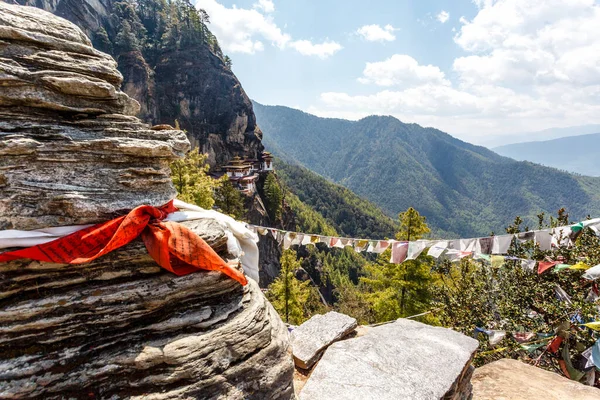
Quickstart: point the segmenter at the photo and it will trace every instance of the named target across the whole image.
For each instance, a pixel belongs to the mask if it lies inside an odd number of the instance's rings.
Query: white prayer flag
[[[544,251],[549,250],[551,249],[552,241],[552,236],[549,229],[545,230],[538,230],[534,231],[534,238],[535,242],[539,244],[539,246],[540,250]]]
[[[448,242],[446,241],[442,241],[438,242],[432,246],[430,248],[427,254],[432,257],[439,258],[444,251],[445,251],[448,246]]]
[[[417,258],[423,251],[426,247],[427,243],[427,241],[417,241],[415,242],[409,242],[408,250],[407,255],[407,260],[413,260]]]
[[[600,264],[599,264],[587,270],[582,276],[584,278],[590,280],[595,280],[599,278],[600,278]]]
[[[493,238],[492,250],[492,254],[506,254],[512,242],[514,235],[501,235],[495,236]]]

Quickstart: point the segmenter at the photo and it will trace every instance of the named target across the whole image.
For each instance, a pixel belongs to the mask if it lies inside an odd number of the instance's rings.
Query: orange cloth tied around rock
[[[10,252],[0,253],[0,263],[25,258],[41,261],[58,263],[81,264],[89,262],[127,244],[141,235],[150,256],[163,268],[179,276],[189,274],[199,269],[220,271],[243,285],[247,285],[247,280],[243,273],[229,265],[200,237],[188,228],[176,222],[162,222],[168,214],[177,210],[172,201],[160,208],[144,205],[137,207],[124,216],[86,228],[50,242]]]

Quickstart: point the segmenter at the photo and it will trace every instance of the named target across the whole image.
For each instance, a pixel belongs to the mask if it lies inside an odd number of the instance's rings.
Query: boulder
[[[472,376],[473,394],[473,400],[518,400],[522,399],[535,400],[593,400],[600,399],[600,389],[584,385],[554,373],[529,365],[517,360],[509,359],[501,359],[476,369]]]
[[[470,362],[478,346],[477,341],[452,330],[430,326],[410,320],[401,319],[395,322],[370,329],[362,336],[334,343],[330,346],[314,369],[299,396],[300,400],[338,399],[353,400],[376,399],[380,400],[393,399],[427,400],[440,399],[468,399],[470,392],[469,380],[471,371]]]
[[[323,352],[328,346],[346,336],[357,327],[357,323],[356,319],[343,314],[332,311],[322,315],[316,315],[312,317],[307,321],[294,329],[291,334],[291,340],[294,358],[296,366],[303,369],[310,369],[316,363]]]
[[[169,163],[185,154],[190,147],[184,132],[175,129],[154,131],[133,116],[137,109],[137,102],[119,90],[122,78],[111,57],[94,49],[81,30],[68,21],[36,8],[14,6],[0,2],[0,131],[0,229],[35,229],[43,227],[95,223],[113,218],[119,213],[142,204],[161,206],[176,195],[170,179]]]
[[[22,259],[0,264],[0,398],[199,399],[289,399],[294,397],[292,382],[294,369],[287,329],[253,280],[245,287],[217,271],[202,271],[179,277],[158,267],[140,238],[87,264],[67,265]],[[184,133],[167,126],[152,129],[131,115],[137,104],[119,89],[121,79],[112,58],[93,49],[84,34],[69,22],[38,9],[0,3],[0,187],[0,230],[12,229],[25,230],[49,227],[102,222],[120,215],[141,204],[160,206],[172,200],[176,193],[170,179],[169,162],[183,155],[190,147]],[[200,236],[230,265],[241,269],[232,241],[239,234],[208,212],[203,219],[181,222]]]

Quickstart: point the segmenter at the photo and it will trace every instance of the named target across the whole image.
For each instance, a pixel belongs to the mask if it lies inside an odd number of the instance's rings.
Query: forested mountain
[[[519,143],[511,144],[498,147],[491,149],[499,154],[521,161],[529,161],[571,172],[592,176],[600,176],[600,133],[573,136],[550,140]]]
[[[392,217],[412,206],[426,216],[435,233],[450,235],[487,235],[492,231],[499,232],[519,214],[533,227],[539,212],[553,213],[565,206],[573,218],[583,218],[589,214],[600,215],[600,179],[577,176],[554,169],[527,162],[518,162],[499,155],[485,148],[465,143],[439,130],[404,123],[392,117],[372,116],[355,122],[336,119],[321,118],[293,109],[277,106],[265,106],[253,103],[257,121],[265,133],[264,144],[285,161],[300,164],[348,188],[378,205]]]
[[[278,160],[275,164],[278,175],[286,187],[291,193],[292,199],[297,198],[325,219],[329,225],[333,227],[339,235],[358,238],[392,238],[397,230],[397,222],[385,214],[376,206],[367,200],[361,198],[347,188],[330,182],[306,168],[290,164]],[[299,221],[299,226],[306,226],[310,229],[309,219],[305,217],[303,221]],[[322,233],[316,230],[304,230],[308,233]],[[315,222],[319,224],[320,218],[315,218]],[[289,201],[289,193],[286,199]]]

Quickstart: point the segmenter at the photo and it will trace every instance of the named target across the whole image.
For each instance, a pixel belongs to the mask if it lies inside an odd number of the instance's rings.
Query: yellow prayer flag
[[[574,265],[570,267],[569,268],[569,269],[574,270],[586,270],[592,267],[582,262],[579,262]]]
[[[492,255],[491,258],[491,264],[492,268],[499,268],[503,265],[505,258],[504,256],[498,255]]]
[[[596,321],[588,323],[582,325],[585,326],[591,329],[600,331],[600,321]]]

